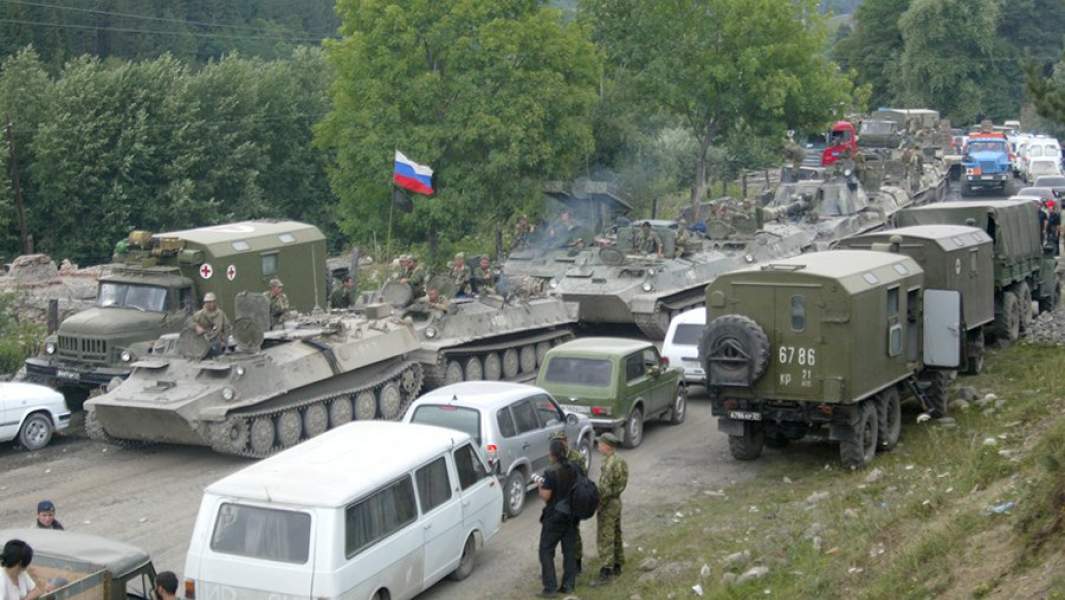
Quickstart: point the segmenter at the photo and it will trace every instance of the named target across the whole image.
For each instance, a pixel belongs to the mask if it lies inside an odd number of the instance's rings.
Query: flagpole
[[[392,239],[393,219],[393,215],[396,198],[397,189],[393,184],[389,205],[388,226],[386,248],[386,260],[391,262],[392,258]]]

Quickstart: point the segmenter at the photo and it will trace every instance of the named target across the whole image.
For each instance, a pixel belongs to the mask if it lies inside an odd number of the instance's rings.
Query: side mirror
[[[566,415],[565,421],[568,425],[572,426],[576,426],[578,423],[578,418],[576,414],[570,413]]]

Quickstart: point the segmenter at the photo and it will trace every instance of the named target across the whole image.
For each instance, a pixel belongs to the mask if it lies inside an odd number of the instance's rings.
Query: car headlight
[[[424,333],[427,338],[431,339],[436,337],[438,332],[437,331],[434,327],[429,327],[427,328],[426,328]]]
[[[559,282],[556,278],[552,278],[549,282],[549,287],[552,289],[558,288]]]
[[[237,366],[235,369],[235,373],[238,378],[244,376],[245,372],[246,372],[244,367],[242,366]]]
[[[56,353],[56,344],[53,342],[47,342],[45,345],[45,354],[52,355]]]
[[[134,356],[127,350],[123,350],[120,355],[121,362],[131,362]]]
[[[654,290],[654,287],[652,283],[648,281],[646,281],[641,285],[641,289],[645,292],[650,292]]]
[[[227,387],[222,390],[222,395],[223,399],[227,401],[231,401],[235,398],[236,394],[232,388]]]
[[[649,268],[648,270],[648,274],[649,276],[653,276],[656,275],[656,270],[653,268]]]

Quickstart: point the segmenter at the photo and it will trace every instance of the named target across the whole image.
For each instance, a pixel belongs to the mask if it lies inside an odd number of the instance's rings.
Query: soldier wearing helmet
[[[227,316],[218,306],[216,294],[209,292],[203,296],[203,307],[192,316],[191,322],[196,333],[204,337],[209,343],[211,348],[209,352],[208,357],[224,353],[226,342],[231,333],[232,328]]]
[[[290,308],[289,300],[284,292],[284,283],[279,279],[275,278],[270,280],[269,284],[270,288],[265,294],[268,298],[270,302],[270,323],[271,329],[275,327],[282,322]]]

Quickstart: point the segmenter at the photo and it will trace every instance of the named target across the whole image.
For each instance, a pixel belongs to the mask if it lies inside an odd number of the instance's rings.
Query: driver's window
[[[648,348],[643,351],[643,363],[645,371],[656,367],[660,366],[660,362],[658,354],[656,350],[652,348]]]
[[[543,427],[550,427],[561,423],[561,415],[557,406],[549,396],[543,395],[539,395],[532,398],[532,402],[535,407],[541,423]]]
[[[178,292],[178,306],[180,310],[190,313],[194,311],[194,297],[190,288],[186,287],[180,289]]]
[[[153,588],[152,583],[152,579],[147,572],[143,572],[138,576],[132,577],[126,581],[125,588],[126,598],[131,599],[140,599],[147,600],[152,597]]]

